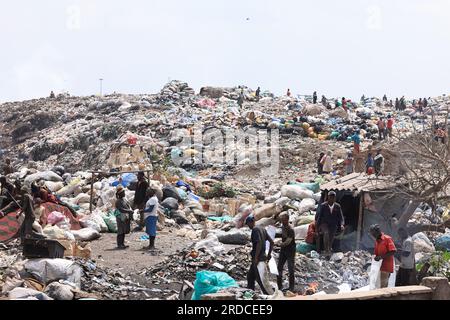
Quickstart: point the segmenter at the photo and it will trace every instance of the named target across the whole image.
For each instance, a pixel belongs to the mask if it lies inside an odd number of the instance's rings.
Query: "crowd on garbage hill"
[[[318,93],[295,97],[289,88],[284,96],[244,86],[228,88],[204,86],[197,95],[187,83],[175,80],[168,83],[159,93],[135,95],[120,94],[80,97],[53,93],[47,98],[2,104],[0,148],[1,161],[0,234],[0,298],[37,300],[110,299],[204,299],[214,292],[230,298],[248,300],[337,293],[419,283],[425,276],[450,276],[450,207],[442,204],[434,211],[426,204],[419,204],[410,220],[410,224],[429,223],[440,226],[438,232],[415,232],[403,227],[393,234],[374,223],[367,232],[373,238],[373,246],[366,248],[355,247],[361,232],[347,218],[347,208],[335,191],[321,188],[329,182],[345,179],[386,179],[398,169],[396,145],[415,130],[429,125],[437,143],[447,143],[446,114],[450,100],[447,95],[417,99],[361,97],[357,102],[344,98],[318,98]],[[236,143],[224,146],[224,154],[239,154],[234,161],[212,161],[216,148],[207,131],[212,128],[225,137],[228,131],[254,128],[279,133],[278,146],[251,145],[249,137],[236,137]],[[149,264],[138,273],[107,267],[92,253],[108,232],[115,235],[108,248],[125,260],[131,255],[130,238],[137,233],[142,244],[141,260]],[[266,171],[274,162],[272,157],[254,159],[255,150],[278,149],[280,165],[275,175],[268,176]],[[165,230],[171,238],[188,240],[192,244],[175,253],[158,239]],[[200,127],[204,132],[203,140],[188,144],[181,143]],[[157,256],[165,260],[156,264],[150,262]]]

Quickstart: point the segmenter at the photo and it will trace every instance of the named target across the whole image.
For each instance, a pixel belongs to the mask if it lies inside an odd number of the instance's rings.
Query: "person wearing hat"
[[[344,219],[341,207],[336,201],[336,194],[333,190],[328,193],[327,201],[321,204],[316,217],[316,222],[318,233],[318,238],[316,241],[319,252],[320,250],[320,236],[324,237],[323,238],[323,243],[324,251],[326,255],[331,255],[332,247],[336,233],[344,229]]]
[[[130,225],[133,218],[133,210],[128,202],[125,198],[125,190],[122,185],[118,185],[116,193],[116,197],[117,199],[115,205],[116,209],[117,231],[117,249],[125,249],[129,247],[125,245],[125,235],[130,233]]]
[[[251,264],[247,276],[247,288],[255,291],[255,281],[258,283],[264,295],[269,295],[273,294],[273,290],[268,280],[268,272],[266,263],[270,260],[274,242],[268,234],[265,228],[259,226],[255,226],[255,220],[253,215],[249,215],[245,221],[246,225],[252,230],[251,235],[252,248],[251,255]],[[266,257],[266,241],[269,241],[270,245],[269,251]]]
[[[390,274],[394,272],[394,255],[396,252],[396,248],[393,239],[389,236],[381,232],[381,228],[377,223],[369,227],[369,232],[375,239],[375,249],[374,247],[375,260],[378,261],[382,260],[380,271],[380,284],[381,288],[385,288],[389,286],[388,285]]]

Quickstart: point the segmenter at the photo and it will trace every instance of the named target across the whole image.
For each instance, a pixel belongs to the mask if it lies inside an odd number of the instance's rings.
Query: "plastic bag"
[[[382,264],[382,260],[376,261],[373,257],[369,273],[369,286],[370,290],[372,290],[380,288],[380,269]]]
[[[436,244],[436,248],[443,251],[450,251],[450,234],[445,234],[436,239],[435,244]]]
[[[319,183],[299,183],[295,182],[293,183],[289,183],[289,185],[295,185],[299,186],[304,189],[307,189],[315,193],[316,193],[320,190],[320,186]]]
[[[301,254],[305,254],[310,252],[314,250],[316,250],[316,246],[311,244],[309,244],[305,242],[302,241],[298,243],[296,247],[296,252],[300,253]]]
[[[310,190],[301,187],[297,185],[286,185],[281,188],[281,196],[286,197],[290,197],[288,198],[293,199],[302,200],[308,198],[313,198],[314,193]]]
[[[117,233],[117,221],[113,211],[109,211],[108,214],[103,217],[103,219],[107,226],[110,233]]]
[[[221,290],[232,287],[238,287],[238,285],[234,279],[230,277],[227,273],[221,272],[205,271],[201,271],[196,273],[196,279],[194,283],[194,292],[192,296],[192,300],[201,300],[202,295],[207,294],[215,293]]]
[[[47,284],[51,282],[63,279],[75,283],[79,289],[80,285],[82,271],[81,267],[76,263],[72,261],[63,259],[34,259],[26,261],[24,266],[25,270],[35,276],[37,280]]]
[[[100,238],[100,232],[91,228],[83,228],[85,229],[77,230],[72,230],[71,232],[74,236],[76,240],[85,241],[91,241]]]
[[[65,215],[59,212],[55,211],[53,211],[48,215],[47,220],[48,224],[53,225],[57,224],[59,222],[63,221],[65,217]]]

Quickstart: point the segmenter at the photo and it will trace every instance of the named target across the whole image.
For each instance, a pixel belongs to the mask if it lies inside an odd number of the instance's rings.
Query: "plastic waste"
[[[303,188],[303,189],[307,189],[313,191],[311,192],[316,193],[320,190],[320,186],[319,183],[305,183],[291,182],[287,184],[290,185],[297,185]]]
[[[300,253],[301,254],[306,254],[313,251],[314,250],[316,250],[316,246],[311,244],[309,244],[303,241],[299,242],[298,241],[296,248],[296,252]]]
[[[55,211],[53,211],[48,215],[47,220],[48,224],[53,225],[57,224],[57,223],[62,221],[65,219],[65,215],[62,213]]]
[[[46,284],[54,281],[61,280],[67,280],[74,283],[80,289],[82,271],[81,267],[73,261],[68,260],[64,259],[35,259],[33,260],[29,260],[25,262],[24,267],[26,271],[32,274],[40,281]]]
[[[435,242],[436,248],[439,250],[446,251],[450,251],[450,234],[444,234],[436,239]]]
[[[108,228],[108,231],[111,233],[117,233],[117,221],[115,216],[112,210],[110,210],[107,214],[103,216],[103,219]]]
[[[237,282],[226,273],[222,272],[206,271],[201,271],[196,273],[196,279],[194,283],[194,292],[191,300],[201,300],[202,295],[206,294],[215,293],[221,290],[232,287],[238,287]]]
[[[378,261],[376,261],[373,257],[369,273],[369,289],[372,290],[379,288],[380,288],[380,270],[382,262],[382,260]]]
[[[32,289],[26,288],[17,287],[19,288],[15,288],[8,293],[8,296],[10,300],[54,300],[51,298],[46,294],[42,292]]]
[[[76,240],[85,241],[91,241],[100,238],[100,232],[91,228],[83,228],[85,229],[77,230],[73,230],[71,231],[74,236]]]
[[[310,190],[303,188],[297,185],[286,185],[281,188],[281,196],[285,197],[289,197],[291,199],[302,200],[306,198],[313,198],[314,193]]]

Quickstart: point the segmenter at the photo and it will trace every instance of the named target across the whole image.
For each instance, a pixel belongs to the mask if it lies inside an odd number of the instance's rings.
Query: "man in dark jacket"
[[[277,281],[278,289],[282,291],[282,274],[285,263],[287,262],[288,266],[289,278],[289,290],[294,293],[295,287],[295,277],[294,273],[295,269],[295,256],[296,252],[295,235],[294,229],[290,226],[289,221],[289,215],[286,213],[281,213],[280,217],[282,224],[282,242],[280,245],[281,249],[278,264],[278,274]]]
[[[140,219],[138,225],[138,226],[134,231],[142,230],[145,224],[144,219],[144,215],[142,210],[143,210],[147,201],[148,201],[147,192],[149,185],[148,181],[145,177],[144,172],[142,172],[142,171],[138,173],[137,178],[138,179],[135,192],[133,204],[133,209],[139,209],[140,215]]]
[[[322,203],[316,217],[316,224],[318,227],[318,236],[323,235],[323,243],[325,254],[330,256],[335,235],[338,231],[342,231],[344,228],[344,219],[341,207],[336,201],[336,194],[333,190],[328,193],[328,198],[326,202]],[[316,243],[320,243],[320,241],[316,241]]]

